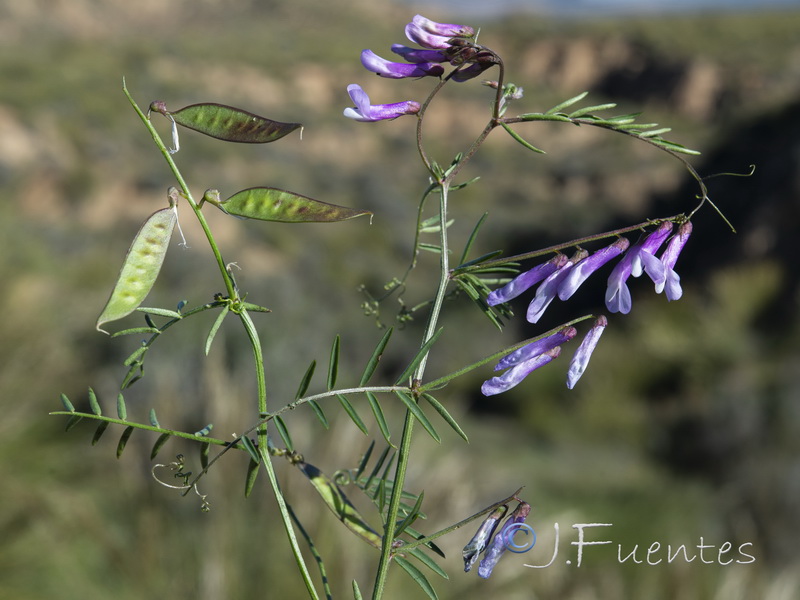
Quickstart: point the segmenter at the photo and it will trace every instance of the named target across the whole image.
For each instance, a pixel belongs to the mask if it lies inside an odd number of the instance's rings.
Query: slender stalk
[[[228,295],[232,299],[236,299],[237,295],[231,278],[228,274],[224,261],[208,224],[198,205],[192,196],[189,188],[162,139],[150,121],[133,99],[127,88],[123,78],[123,91],[134,109],[150,133],[156,145],[159,149],[180,186],[184,196],[191,207],[205,234],[220,270]]]
[[[297,564],[310,597],[316,600],[320,599],[318,595],[305,562],[302,556],[292,523],[292,519],[284,499],[268,452],[266,446],[260,446],[259,451],[263,463],[267,471],[272,489],[278,503],[279,508],[288,539]],[[269,548],[263,559],[268,560]]]
[[[394,482],[387,512],[381,555],[376,575],[372,599],[377,600],[381,598],[384,590],[393,548],[394,537],[405,478],[410,457],[414,418],[411,412],[407,410],[401,439],[398,451]],[[441,184],[440,197],[440,278],[436,294],[423,336],[422,346],[435,334],[449,281],[449,256],[448,252],[447,217],[449,182],[447,180]],[[412,378],[413,382],[421,381],[426,368],[428,355],[427,353],[417,367]]]

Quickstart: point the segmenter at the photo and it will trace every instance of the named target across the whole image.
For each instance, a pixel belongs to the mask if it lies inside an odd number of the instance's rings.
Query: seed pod
[[[143,225],[132,242],[125,259],[115,286],[104,309],[98,319],[96,326],[98,330],[107,333],[100,327],[105,323],[123,318],[135,310],[144,300],[150,291],[158,275],[164,259],[177,218],[177,211],[174,204],[152,214]]]
[[[208,190],[202,199],[212,204],[229,214],[246,218],[288,223],[323,222],[333,222],[346,220],[373,213],[363,210],[358,210],[327,203],[279,189],[266,187],[256,187],[243,190],[223,201],[219,201],[219,192],[215,190]]]
[[[175,123],[220,140],[243,143],[266,143],[276,141],[303,125],[299,123],[283,123],[274,121],[237,108],[215,103],[204,103],[191,105],[173,112],[168,111],[163,101],[154,101],[150,106],[150,110],[172,118]]]

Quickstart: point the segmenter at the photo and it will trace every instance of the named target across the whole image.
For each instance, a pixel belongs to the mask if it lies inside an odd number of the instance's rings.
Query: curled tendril
[[[525,523],[514,523],[507,528],[503,533],[503,542],[506,548],[511,551],[517,553],[524,553],[530,550],[536,543],[536,534],[534,529],[529,525]],[[514,539],[515,534],[521,531],[524,532],[526,536],[530,534],[532,535],[532,540],[526,540],[524,544],[520,545],[515,542]]]
[[[201,512],[210,512],[210,504],[208,501],[208,495],[200,493],[196,483],[189,484],[189,480],[192,475],[191,471],[186,472],[183,470],[185,466],[185,458],[182,454],[178,454],[175,461],[167,464],[156,464],[152,466],[151,473],[154,479],[161,485],[170,489],[183,490],[193,490],[201,500]],[[183,485],[174,485],[166,482],[161,479],[155,470],[164,468],[168,469],[173,472],[173,477],[183,481]]]
[[[337,470],[333,475],[333,480],[337,485],[342,486],[349,485],[354,483],[353,473],[349,470]]]
[[[745,173],[727,172],[715,173],[701,178],[705,181],[713,178],[720,177],[749,177],[753,176],[756,170],[756,165],[752,163],[749,167],[749,172]]]

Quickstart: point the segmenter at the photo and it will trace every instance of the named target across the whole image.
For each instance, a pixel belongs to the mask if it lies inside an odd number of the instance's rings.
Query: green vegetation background
[[[343,120],[347,83],[360,82],[378,103],[423,97],[430,83],[382,81],[361,70],[357,56],[367,46],[384,55],[413,13],[384,2],[242,1],[49,2],[42,0],[0,6],[0,200],[3,206],[0,310],[0,599],[293,598],[302,596],[266,485],[244,500],[245,458],[230,456],[202,482],[213,510],[203,515],[196,497],[183,498],[152,480],[149,436],[136,433],[119,461],[113,427],[94,448],[88,424],[64,434],[58,395],[62,391],[83,406],[90,384],[111,413],[131,340],[110,340],[93,329],[133,233],[148,214],[165,205],[170,174],[120,91],[122,76],[142,107],[159,98],[174,108],[205,100],[232,104],[278,120],[304,122],[305,133],[264,147],[227,145],[186,131],[177,160],[196,194],[213,186],[225,193],[267,184],[376,213],[371,227],[364,219],[330,226],[273,226],[230,219],[208,208],[226,259],[238,262],[240,287],[275,313],[257,317],[265,341],[272,407],[289,400],[311,359],[324,364],[333,336],[342,333],[344,366],[355,380],[380,333],[359,307],[361,282],[374,292],[406,267],[417,197],[425,183],[414,151],[411,119],[369,126]],[[713,180],[712,196],[740,230],[734,237],[709,210],[697,216],[694,237],[681,262],[686,296],[669,305],[644,285],[636,285],[630,318],[614,318],[589,371],[573,393],[563,387],[566,362],[548,367],[509,394],[485,400],[476,393],[486,369],[438,395],[471,436],[469,446],[445,430],[441,447],[419,432],[408,486],[426,492],[427,532],[454,522],[524,485],[540,541],[534,553],[505,557],[489,582],[463,573],[459,553],[470,531],[443,540],[450,582],[433,581],[442,598],[796,599],[798,593],[799,405],[796,237],[800,196],[797,100],[800,87],[800,13],[550,23],[527,16],[483,21],[481,41],[505,54],[511,80],[526,88],[518,112],[541,110],[584,90],[674,128],[673,139],[705,151],[696,164],[705,172],[758,170],[751,179]],[[693,206],[693,190],[676,162],[620,136],[571,128],[531,126],[527,137],[550,154],[534,157],[498,135],[466,174],[483,179],[456,199],[454,239],[460,243],[487,209],[491,218],[477,254],[501,247],[518,252]],[[225,326],[207,359],[201,354],[206,327],[178,327],[153,350],[146,377],[127,394],[129,413],[144,421],[151,406],[167,426],[193,431],[213,421],[215,436],[226,437],[250,424],[255,407],[249,354],[238,328]],[[281,464],[282,486],[324,553],[337,597],[348,597],[351,578],[368,590],[377,556],[336,523],[298,473]],[[449,306],[441,351],[428,372],[439,375],[538,331],[514,320],[501,335],[462,299]],[[191,248],[173,246],[148,306],[205,303],[217,289],[211,257],[185,209],[182,224]],[[354,466],[369,442],[332,404],[333,428],[325,432],[307,410],[289,416],[295,442],[308,461],[329,473]],[[754,564],[618,565],[615,547],[700,543],[753,543]],[[485,87],[464,85],[437,112],[429,134],[443,163],[480,128],[490,98]],[[613,546],[586,549],[583,566],[567,565],[576,522],[609,522]],[[381,372],[395,375],[419,340],[419,319],[396,334]],[[413,306],[431,293],[436,256],[425,255],[402,299]],[[579,309],[602,310],[602,276],[567,308],[553,306],[545,328]],[[561,524],[561,558],[548,569],[530,570],[521,565],[549,561],[554,522]],[[182,451],[196,467],[196,449],[171,442],[160,453],[162,463]],[[418,597],[398,572],[391,579],[393,597]],[[433,19],[462,23],[459,14],[430,14]],[[399,306],[385,305],[381,317],[390,322]],[[390,409],[398,438],[400,410]],[[167,138],[167,121],[155,121]]]

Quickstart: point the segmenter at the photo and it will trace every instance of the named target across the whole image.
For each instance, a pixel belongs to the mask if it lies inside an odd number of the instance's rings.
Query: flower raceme
[[[440,63],[449,62],[457,68],[452,77],[453,81],[465,81],[478,75],[497,62],[495,55],[489,51],[476,48],[473,42],[475,33],[472,27],[460,25],[438,23],[417,14],[405,28],[406,37],[423,48],[419,49],[397,44],[392,45],[391,51],[403,58],[407,62],[394,62],[384,59],[368,48],[361,52],[361,62],[366,69],[382,77],[394,79],[426,77],[439,77],[444,74],[444,68]],[[349,108],[343,112],[346,117],[359,121],[381,121],[419,112],[419,104],[411,101],[384,105],[369,105],[369,99],[359,86],[350,85],[347,89],[356,105],[355,109]]]
[[[506,285],[489,293],[486,299],[488,305],[493,306],[509,301],[540,283],[527,310],[527,320],[535,324],[556,295],[562,300],[568,300],[592,273],[619,256],[624,255],[609,276],[605,299],[607,308],[612,312],[628,313],[631,309],[631,296],[626,281],[631,276],[638,277],[644,272],[653,280],[657,294],[664,291],[668,300],[678,300],[682,294],[680,279],[674,268],[680,253],[685,246],[692,231],[691,221],[683,222],[670,239],[673,223],[666,220],[631,247],[627,239],[620,237],[614,243],[590,254],[580,249],[571,259],[560,253],[548,261],[520,274]],[[549,363],[560,354],[561,345],[576,336],[575,328],[567,327],[557,333],[538,340],[508,354],[497,363],[495,370],[509,369],[503,374],[485,381],[481,389],[485,396],[498,394],[513,388],[533,371]],[[582,341],[569,366],[566,386],[572,389],[584,372],[608,322],[606,316],[600,316]],[[668,245],[658,259],[655,254],[669,237]]]

